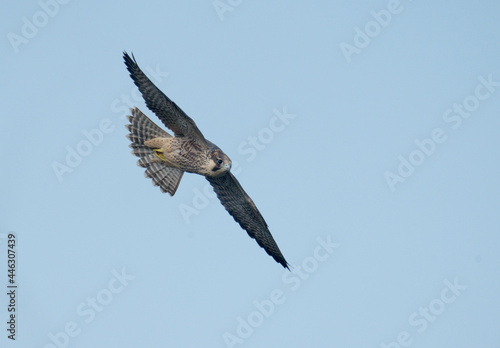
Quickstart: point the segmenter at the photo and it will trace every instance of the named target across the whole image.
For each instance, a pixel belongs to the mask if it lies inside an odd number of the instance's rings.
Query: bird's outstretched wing
[[[222,204],[229,213],[251,237],[255,239],[262,248],[279,263],[285,268],[289,269],[288,264],[272,236],[265,221],[252,200],[243,189],[235,177],[229,171],[225,175],[218,177],[205,177],[209,182],[213,186],[214,190]]]
[[[124,60],[131,77],[141,93],[145,101],[148,108],[156,114],[163,124],[174,132],[175,136],[184,137],[189,137],[198,143],[203,146],[207,146],[205,138],[196,125],[194,121],[160,90],[158,89],[139,67],[134,56],[130,57],[127,52],[124,52]]]

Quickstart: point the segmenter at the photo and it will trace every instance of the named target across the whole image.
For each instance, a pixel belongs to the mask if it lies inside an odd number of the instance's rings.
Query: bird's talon
[[[163,161],[166,161],[165,156],[163,154],[163,149],[159,148],[155,149],[152,150],[156,153],[154,154]]]

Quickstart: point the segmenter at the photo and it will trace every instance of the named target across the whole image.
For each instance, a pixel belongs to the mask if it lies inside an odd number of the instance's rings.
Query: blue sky
[[[10,339],[4,323],[0,340],[5,347],[277,347],[495,347],[500,343],[499,326],[500,167],[499,162],[500,58],[499,3],[490,0],[479,5],[463,1],[347,1],[304,3],[229,0],[194,2],[151,1],[139,3],[45,0],[3,4],[1,13],[2,145],[0,249],[2,292],[7,293],[8,234],[16,235],[16,343]],[[136,106],[157,121],[139,96],[122,62],[123,51],[133,52],[140,66],[170,98],[195,120],[201,131],[233,160],[235,174],[261,211],[285,257],[293,267],[291,274],[275,262],[227,214],[201,176],[185,175],[174,198],[160,192],[142,173],[128,147],[125,115],[129,106]],[[0,322],[10,321],[9,297],[1,296]]]

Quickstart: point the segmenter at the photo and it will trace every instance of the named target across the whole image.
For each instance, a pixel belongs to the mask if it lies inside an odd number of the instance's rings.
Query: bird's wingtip
[[[279,262],[284,268],[291,272],[291,266],[286,260],[282,262]]]
[[[125,49],[123,52],[123,58],[126,64],[132,63],[137,64],[136,60],[132,51],[130,55],[129,55],[127,51]]]

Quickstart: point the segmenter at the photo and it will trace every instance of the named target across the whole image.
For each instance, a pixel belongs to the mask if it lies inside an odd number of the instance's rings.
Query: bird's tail
[[[158,158],[152,148],[145,145],[145,142],[154,138],[167,138],[172,136],[158,126],[136,107],[130,110],[132,115],[127,116],[130,123],[125,127],[131,132],[127,136],[131,143],[132,153],[140,158],[137,164],[142,167],[146,168],[145,176],[152,179],[155,186],[159,186],[162,192],[167,192],[172,196],[174,195],[183,175],[183,171],[177,168],[167,166],[163,161]]]

